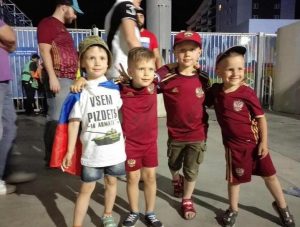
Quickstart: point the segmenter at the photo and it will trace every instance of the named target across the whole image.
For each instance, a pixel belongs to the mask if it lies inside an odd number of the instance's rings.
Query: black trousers
[[[32,114],[34,112],[35,102],[34,98],[36,89],[32,87],[30,82],[26,81],[22,81],[22,85],[24,89],[26,97],[26,101],[24,98],[25,107],[24,105],[26,114]]]

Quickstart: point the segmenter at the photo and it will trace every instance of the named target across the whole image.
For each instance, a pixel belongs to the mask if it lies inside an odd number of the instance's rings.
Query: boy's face
[[[129,74],[132,78],[132,83],[135,88],[140,88],[149,86],[153,81],[155,73],[155,59],[151,59],[149,60],[142,60],[129,65],[128,72]]]
[[[219,62],[216,69],[217,75],[222,79],[224,84],[226,88],[232,87],[239,86],[243,83],[244,79],[245,69],[244,64],[245,66],[245,61],[243,55],[234,54],[232,55],[227,57]]]
[[[181,43],[180,43],[175,46],[174,51],[175,56],[177,59],[179,66],[186,68],[190,67],[194,67],[195,64],[197,64],[201,54],[201,50],[199,46],[195,43],[192,41],[186,41]]]
[[[81,67],[85,69],[89,79],[95,79],[105,74],[108,68],[108,56],[106,50],[99,46],[92,46],[87,49],[84,54],[81,61]]]

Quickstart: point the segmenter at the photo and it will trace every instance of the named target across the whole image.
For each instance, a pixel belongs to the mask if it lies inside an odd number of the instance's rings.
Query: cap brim
[[[186,39],[184,40],[179,41],[176,43],[174,43],[173,48],[177,45],[184,42],[189,41],[194,42],[198,47],[199,45],[200,49],[202,44],[196,41],[191,39],[192,40]]]
[[[224,57],[231,53],[237,53],[242,55],[246,55],[245,54],[247,50],[244,46],[234,46],[229,48],[218,56],[216,61],[217,65],[223,58],[224,60]]]
[[[246,52],[246,48],[243,46],[234,46],[228,49],[223,53],[227,54],[226,53],[234,52],[244,55]]]
[[[76,12],[80,14],[84,14],[84,13],[79,7],[73,6],[72,7]]]

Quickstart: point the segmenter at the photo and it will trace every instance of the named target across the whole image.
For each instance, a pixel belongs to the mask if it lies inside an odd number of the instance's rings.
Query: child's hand
[[[165,65],[171,70],[177,67],[178,67],[178,63],[170,63]]]
[[[72,161],[73,153],[67,152],[67,153],[64,158],[62,162],[62,166],[63,168],[61,169],[66,169],[70,167],[72,165]]]
[[[70,87],[70,91],[73,93],[77,93],[81,92],[84,87],[86,84],[87,83],[85,78],[81,77],[79,79],[74,81],[74,82]]]
[[[119,73],[120,73],[119,78],[118,78],[114,81],[118,83],[122,83],[124,84],[129,83],[129,82],[132,78],[128,75],[124,68],[122,64],[121,63],[119,64],[120,68],[117,69]]]
[[[261,142],[258,147],[258,156],[261,158],[259,159],[263,159],[269,152],[267,144],[263,142]]]
[[[200,65],[198,61],[197,61],[194,66],[194,70],[195,68],[196,70],[200,69]]]

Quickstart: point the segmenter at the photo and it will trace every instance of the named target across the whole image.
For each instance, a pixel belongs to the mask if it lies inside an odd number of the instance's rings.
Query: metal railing
[[[32,27],[15,27],[17,38],[17,50],[10,55],[10,61],[11,69],[13,76],[13,81],[11,84],[12,91],[13,93],[13,97],[17,111],[20,111],[24,109],[24,97],[21,80],[21,74],[24,66],[29,60],[30,62],[31,55],[35,53],[39,53],[37,39],[36,28]],[[91,34],[91,29],[68,29],[71,34],[74,41],[74,45],[77,47],[81,40],[82,40],[87,36]],[[37,107],[39,104],[37,101]],[[37,93],[36,96],[37,99]]]
[[[271,109],[272,103],[273,88],[272,84],[273,70],[275,63],[275,53],[276,35],[272,34],[257,33],[199,33],[202,38],[202,54],[199,60],[202,70],[207,72],[212,83],[221,81],[216,74],[215,69],[215,63],[217,55],[233,45],[242,45],[247,48],[247,52],[245,56],[246,64],[246,81],[249,85],[251,87],[256,90],[257,94],[261,101],[262,105],[266,108]],[[36,28],[22,27],[16,27],[18,46],[17,50],[11,55],[11,64],[14,79],[12,85],[14,99],[18,100],[17,103],[21,103],[17,109],[23,109],[23,95],[21,83],[21,72],[25,63],[29,61],[31,54],[39,52],[36,37]],[[70,29],[76,48],[80,41],[92,33],[97,34],[106,40],[105,32],[96,28],[91,29]],[[175,58],[171,50],[169,50],[170,54],[166,62],[174,62]],[[173,46],[174,40],[176,33],[172,32],[170,36],[171,46]]]
[[[14,3],[9,0],[0,0],[0,18],[4,21],[11,26],[19,26],[23,27],[28,26],[32,26],[32,21],[17,7]]]

